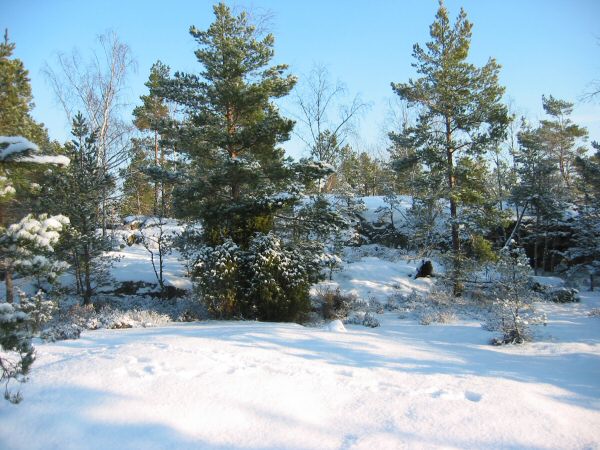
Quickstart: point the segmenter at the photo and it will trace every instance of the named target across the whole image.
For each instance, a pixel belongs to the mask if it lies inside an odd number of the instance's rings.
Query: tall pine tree
[[[175,73],[174,78],[164,82],[159,95],[180,105],[186,114],[180,128],[178,148],[186,154],[189,164],[186,169],[186,176],[175,191],[175,206],[181,216],[201,222],[203,227],[201,239],[204,245],[197,252],[197,276],[200,292],[210,310],[219,317],[241,316],[266,320],[297,320],[308,307],[308,288],[315,273],[311,256],[299,251],[276,224],[277,220],[295,220],[290,213],[299,200],[298,193],[302,170],[284,157],[284,150],[277,145],[289,138],[294,122],[281,116],[273,100],[287,95],[296,83],[295,77],[286,74],[287,65],[272,65],[274,38],[271,34],[261,35],[243,12],[235,16],[225,4],[214,5],[215,20],[205,32],[191,27],[190,33],[200,45],[195,54],[203,70],[198,74]]]
[[[415,80],[411,79],[406,83],[392,83],[393,90],[412,107],[416,107],[418,111],[416,125],[406,128],[403,133],[390,135],[399,145],[415,149],[420,162],[433,171],[442,173],[445,179],[446,188],[443,194],[448,203],[451,217],[452,281],[454,293],[459,294],[461,290],[460,282],[461,238],[460,187],[457,183],[456,162],[457,156],[468,157],[484,154],[493,143],[501,139],[509,122],[507,108],[500,103],[504,90],[498,83],[499,65],[492,58],[480,69],[467,61],[472,33],[472,24],[467,20],[466,13],[461,10],[454,24],[450,22],[447,10],[441,1],[435,21],[430,28],[431,41],[424,48],[416,43],[413,48],[414,66],[421,77]]]
[[[282,65],[268,66],[274,54],[273,48],[274,38],[271,34],[261,37],[244,12],[235,17],[223,3],[214,6],[215,20],[205,32],[191,27],[190,32],[200,46],[195,55],[204,69],[199,75],[175,73],[175,78],[166,83],[162,95],[182,105],[188,114],[182,150],[187,153],[192,163],[190,176],[180,199],[180,211],[189,217],[203,219],[209,243],[221,243],[226,236],[245,246],[254,231],[268,231],[270,227],[269,205],[260,200],[278,192],[278,183],[287,176],[284,165],[283,150],[276,145],[288,139],[293,126],[293,121],[281,117],[272,99],[282,97],[289,93],[296,81],[295,77],[283,75],[288,66]]]
[[[169,113],[169,109],[164,98],[157,94],[160,84],[169,77],[169,68],[159,61],[151,67],[149,79],[145,84],[150,90],[148,95],[140,96],[143,104],[135,108],[133,112],[134,118],[134,124],[139,130],[151,133],[152,146],[155,166],[164,168],[165,162],[165,150],[161,140],[161,135],[163,130],[168,127]],[[160,197],[165,197],[165,191],[164,186],[155,181],[154,186],[154,204],[153,211],[154,215],[158,215],[159,204],[161,203]]]

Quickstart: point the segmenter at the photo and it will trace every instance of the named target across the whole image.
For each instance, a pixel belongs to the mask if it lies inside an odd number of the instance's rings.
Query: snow
[[[53,155],[27,154],[30,153],[36,153],[40,151],[39,147],[25,138],[20,136],[0,136],[0,162],[8,159],[17,158],[19,162],[25,162],[37,164],[50,164],[64,166],[68,166],[70,162],[69,158],[63,155]]]
[[[341,320],[337,319],[332,321],[327,325],[326,329],[331,332],[345,332],[347,331],[344,325]]]
[[[3,161],[21,153],[30,152],[39,152],[39,147],[35,144],[24,138],[20,136],[0,136],[0,157],[0,161]]]
[[[583,292],[581,304],[543,304],[538,307],[549,316],[547,327],[536,327],[536,342],[518,346],[492,347],[488,342],[494,335],[472,320],[422,326],[417,321],[400,319],[394,311],[376,315],[382,326],[375,329],[333,321],[321,328],[291,324],[215,321],[150,328],[86,331],[79,340],[36,344],[37,359],[28,382],[22,386],[23,402],[17,406],[6,403],[0,406],[0,449],[219,449],[252,448],[259,449],[518,448],[600,448],[600,318],[588,316],[590,311],[600,306],[600,293]],[[409,261],[390,250],[369,246],[345,252],[345,271],[334,274],[333,284],[367,298],[382,300],[395,293],[427,292],[433,280],[412,278],[419,261]],[[135,244],[118,252],[123,257],[113,272],[119,279],[153,279],[146,250]],[[182,267],[175,254],[167,260],[167,277],[172,284],[182,284]]]
[[[0,447],[8,449],[101,449],[276,448],[281,449],[398,448],[599,448],[597,431],[600,424],[600,334],[596,328],[585,342],[573,342],[550,322],[547,332],[554,339],[523,346],[491,347],[487,343],[490,334],[471,322],[426,327],[399,320],[389,313],[376,330],[352,325],[345,334],[296,325],[243,322],[215,322],[173,325],[161,328],[85,332],[80,340],[38,345],[38,358],[29,382],[23,386],[24,402],[16,407],[6,404],[0,410]],[[581,308],[600,303],[600,297],[587,295]],[[570,308],[557,306],[565,315]]]
[[[48,164],[62,166],[68,166],[70,163],[70,159],[63,155],[34,155],[22,158],[18,161],[22,162],[26,162],[38,164]]]
[[[564,280],[558,277],[548,276],[532,276],[531,279],[536,282],[542,286],[554,288],[563,287],[565,284]]]
[[[380,208],[389,208],[389,204],[384,201],[385,196],[369,196],[360,198],[364,203],[366,210],[360,214],[365,220],[371,223],[377,223],[380,219],[382,213],[377,211]],[[400,212],[405,214],[412,206],[412,200],[410,196],[400,195],[397,198],[398,203],[394,212],[395,216],[400,216]],[[388,222],[389,222],[389,219],[383,219]]]
[[[108,255],[120,258],[114,264],[111,270],[111,275],[117,282],[130,281],[141,281],[149,283],[157,283],[157,279],[152,269],[149,252],[140,244],[135,244],[121,251],[108,252]],[[165,257],[165,266],[164,275],[165,283],[181,289],[191,289],[191,281],[185,277],[186,270],[184,264],[177,251],[173,251]]]
[[[362,299],[372,299],[384,303],[390,295],[399,294],[410,294],[413,290],[423,295],[430,290],[433,280],[429,278],[413,279],[420,261],[400,259],[391,252],[380,246],[370,246],[362,247],[346,253],[345,258],[353,261],[345,265],[342,271],[334,273],[332,281],[324,281],[313,287],[313,293],[323,288],[328,288],[334,290],[338,288],[344,292],[353,294]],[[392,257],[392,261],[382,259]],[[370,256],[360,256],[365,253]],[[376,256],[379,252],[381,256]]]

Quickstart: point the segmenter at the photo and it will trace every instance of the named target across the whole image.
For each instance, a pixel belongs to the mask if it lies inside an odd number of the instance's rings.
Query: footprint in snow
[[[470,391],[466,391],[465,394],[465,398],[470,401],[473,402],[478,402],[482,399],[482,395],[478,393]]]
[[[433,392],[431,395],[432,398],[438,398],[446,400],[458,400],[464,398],[464,396],[460,393],[454,391],[444,390],[442,390],[444,389]]]
[[[478,393],[472,391],[468,391],[462,392],[446,390],[442,389],[431,393],[431,398],[438,398],[446,400],[468,400],[472,402],[478,402],[482,399],[482,395]]]
[[[355,435],[345,435],[340,450],[345,450],[349,449],[355,445],[358,441],[358,437]]]

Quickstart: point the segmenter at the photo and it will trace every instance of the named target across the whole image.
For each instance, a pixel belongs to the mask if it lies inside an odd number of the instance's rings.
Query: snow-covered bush
[[[580,300],[577,289],[564,287],[558,287],[560,288],[550,289],[543,294],[546,299],[555,303],[568,303],[579,302]]]
[[[502,333],[502,338],[494,339],[493,343],[498,345],[511,343],[519,344],[531,339],[531,333],[530,326],[536,324],[545,324],[546,320],[545,315],[535,313],[533,302],[539,299],[538,294],[531,290],[530,285],[531,270],[528,259],[523,249],[519,248],[513,250],[505,249],[501,252],[500,257],[495,266],[498,276],[493,285],[494,302],[498,319],[499,329]]]
[[[286,248],[281,240],[272,233],[264,234],[257,233],[252,241],[245,257],[243,267],[248,284],[246,291],[244,308],[246,317],[250,317],[270,321],[294,321],[300,319],[310,311],[309,291],[311,276],[310,269],[304,264],[305,256],[299,250]]]
[[[380,322],[371,311],[358,310],[356,311],[352,311],[344,321],[345,324],[362,325],[368,327],[374,328],[380,326]]]
[[[600,308],[594,308],[588,312],[588,316],[591,317],[599,317],[600,319]]]
[[[367,327],[375,328],[380,326],[380,322],[379,321],[372,312],[367,311],[363,319],[362,324],[363,325]]]
[[[388,297],[385,306],[384,304],[384,309],[391,311],[405,310],[414,308],[412,307],[423,302],[423,297],[418,294],[414,289],[408,294],[399,294],[393,295]]]
[[[67,296],[61,300],[59,309],[51,321],[43,327],[39,337],[49,340],[77,339],[77,330],[92,330],[104,328],[132,328],[161,326],[173,322],[185,322],[206,320],[209,316],[204,304],[192,295],[157,301],[154,292],[147,295],[136,294],[128,295],[117,295],[106,294],[98,297],[94,305],[80,305],[76,296]]]
[[[270,321],[290,321],[299,320],[310,308],[308,292],[311,280],[310,262],[306,262],[305,255],[298,251],[286,248],[281,240],[273,234],[256,233],[251,241],[247,250],[243,250],[231,240],[227,240],[222,244],[214,247],[206,246],[200,250],[195,268],[195,278],[202,300],[211,314],[219,318],[228,318],[239,317]]]
[[[239,277],[240,265],[243,257],[240,249],[233,241],[228,239],[223,244],[214,247],[206,246],[200,248],[198,254],[194,272],[196,284],[202,299],[210,314],[218,318],[230,318],[241,315],[241,309],[238,303],[238,286],[237,281]]]
[[[95,314],[95,308],[91,305],[81,305],[77,304],[68,309],[63,320],[66,323],[70,323],[74,324],[83,328],[87,328],[86,324],[93,318]]]
[[[78,339],[80,336],[82,329],[80,326],[72,323],[60,323],[45,329],[41,332],[40,337],[46,341],[53,342],[61,340]]]
[[[23,312],[16,309],[13,305],[6,303],[0,303],[0,351],[0,367],[1,371],[0,378],[0,383],[4,383],[5,389],[4,398],[13,403],[19,403],[22,398],[19,392],[12,393],[9,386],[10,382],[14,380],[21,383],[26,381],[26,376],[34,360],[34,350],[31,344],[31,336],[28,326],[29,317]]]
[[[60,321],[42,332],[42,337],[49,340],[70,339],[77,338],[80,331],[84,329],[93,330],[104,328],[109,329],[140,328],[162,326],[172,321],[171,317],[167,313],[162,313],[149,309],[122,309],[109,305],[107,305],[98,310],[94,309],[91,305],[85,306],[75,305],[62,317]]]
[[[103,308],[88,321],[87,328],[94,329],[104,328],[108,329],[141,328],[161,326],[165,325],[171,321],[170,317],[165,314],[161,314],[151,310],[138,310],[136,309],[123,311],[108,307]]]
[[[35,275],[39,286],[43,278],[52,283],[59,274],[67,268],[67,264],[55,258],[54,246],[58,243],[61,231],[69,224],[69,219],[63,215],[49,216],[45,214],[37,216],[29,214],[18,222],[9,226],[0,238],[0,249],[3,255],[5,270],[10,273],[17,271],[24,275]],[[12,292],[7,291],[7,300],[12,300]]]
[[[30,328],[33,334],[39,333],[43,325],[51,320],[53,315],[57,308],[56,303],[51,300],[46,298],[44,294],[40,289],[36,294],[30,297],[22,291],[18,292],[19,298],[19,303],[18,308],[28,315]]]
[[[422,325],[429,325],[432,323],[439,323],[443,324],[452,323],[457,320],[456,315],[451,311],[434,311],[425,313],[420,317],[419,322]]]

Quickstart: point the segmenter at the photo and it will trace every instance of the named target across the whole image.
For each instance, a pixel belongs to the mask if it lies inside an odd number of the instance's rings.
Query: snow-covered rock
[[[345,332],[347,331],[344,325],[341,320],[337,319],[336,319],[327,324],[327,330],[333,332]]]

